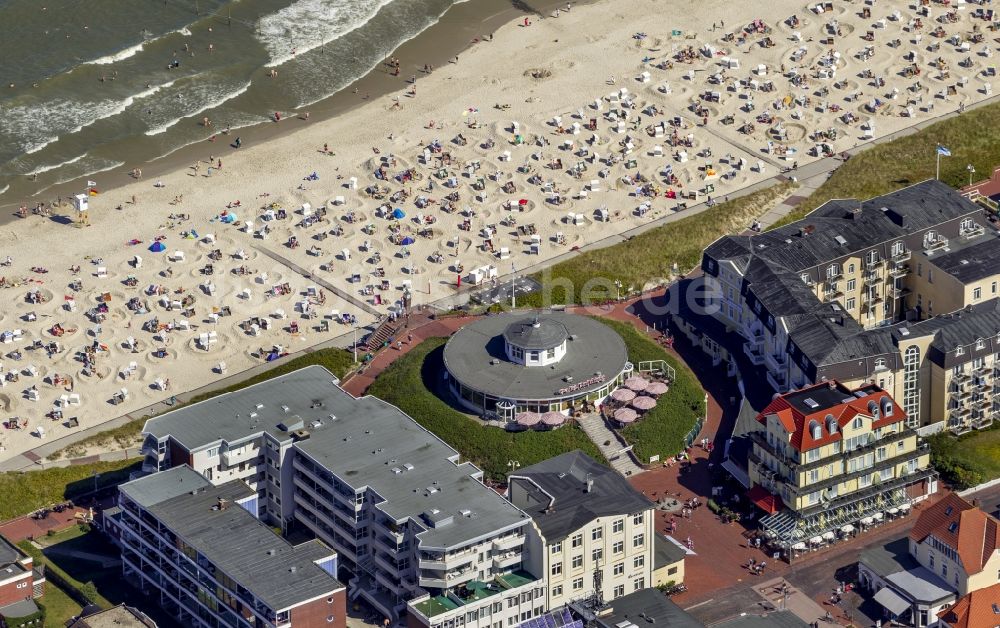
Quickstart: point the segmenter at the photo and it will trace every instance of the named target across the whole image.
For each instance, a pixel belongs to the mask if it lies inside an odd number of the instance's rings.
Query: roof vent
[[[252,419],[257,417],[259,415],[255,412],[251,412],[248,416]]]
[[[290,408],[286,405],[282,405],[281,407],[282,411],[286,413],[290,411]]]
[[[333,414],[329,414],[328,417],[331,421],[337,420],[337,416]]]
[[[498,365],[500,362],[500,360],[496,358],[494,358],[490,360],[490,364],[493,365]]]
[[[819,405],[814,399],[810,398],[806,398],[803,403],[810,408],[814,409],[819,407]]]
[[[264,406],[265,405],[261,403],[257,403],[255,407],[257,409],[262,409]]]
[[[846,246],[847,242],[845,238],[840,235],[838,235],[834,237],[835,241],[842,246]]]
[[[465,517],[471,517],[472,513],[473,512],[469,509],[462,509],[461,511],[460,509],[460,514]]]
[[[408,471],[412,471],[415,468],[413,464],[409,463],[404,463],[403,467]]]
[[[392,473],[397,475],[402,473],[402,469],[401,469],[398,467],[393,467],[391,470]]]
[[[276,550],[272,549],[268,549],[267,551],[267,555],[272,556],[276,555]]]
[[[295,573],[297,570],[297,566],[293,565],[289,568],[289,572],[291,573]]]

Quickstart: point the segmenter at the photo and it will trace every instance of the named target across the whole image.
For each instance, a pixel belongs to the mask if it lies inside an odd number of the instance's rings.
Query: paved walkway
[[[627,451],[622,451],[625,447],[614,432],[608,427],[599,413],[587,413],[577,420],[577,423],[598,448],[614,469],[626,477],[633,476],[645,471],[635,463]]]
[[[30,538],[36,538],[45,537],[49,530],[60,531],[78,523],[76,513],[87,514],[89,510],[82,508],[76,507],[65,510],[61,513],[50,512],[45,519],[36,520],[26,515],[0,524],[0,535],[14,543]]]

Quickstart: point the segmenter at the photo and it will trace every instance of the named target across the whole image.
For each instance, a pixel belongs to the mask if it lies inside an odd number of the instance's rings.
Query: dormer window
[[[964,349],[961,345],[957,345],[955,350],[955,354],[956,356],[960,356],[964,354]]]
[[[885,370],[887,367],[885,358],[877,358],[875,361],[875,370]]]
[[[831,434],[837,433],[838,429],[838,425],[835,418],[831,414],[827,414],[825,419],[827,431]]]
[[[883,398],[883,412],[884,416],[888,417],[892,415],[894,410],[893,403],[891,399],[887,398]]]
[[[810,422],[810,432],[813,440],[819,440],[822,436],[822,428],[817,421],[814,420]]]
[[[981,350],[985,348],[985,340],[981,338],[976,340],[976,348],[977,350]]]
[[[863,426],[863,421],[860,417],[856,417],[853,423],[853,428],[857,430],[857,429],[861,429]]]

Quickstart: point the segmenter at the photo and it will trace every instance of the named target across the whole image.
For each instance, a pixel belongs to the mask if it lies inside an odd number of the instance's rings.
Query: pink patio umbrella
[[[545,425],[552,426],[558,426],[565,422],[566,418],[567,417],[560,412],[554,411],[550,411],[541,415],[541,420]]]
[[[646,394],[659,395],[665,394],[669,390],[669,386],[664,382],[654,381],[647,386],[645,390]]]
[[[625,388],[619,388],[612,392],[611,395],[612,399],[619,402],[626,403],[632,400],[636,397],[636,393],[632,391]]]
[[[654,398],[647,396],[639,396],[632,401],[631,404],[636,409],[645,411],[653,408],[658,404]]]
[[[517,414],[516,419],[515,419],[518,424],[526,427],[530,427],[538,424],[541,420],[541,415],[535,412],[524,412]]]
[[[630,408],[620,408],[614,412],[614,418],[618,423],[627,424],[633,422],[639,417],[636,411]]]
[[[646,389],[649,383],[645,378],[638,376],[633,376],[628,378],[624,381],[624,385],[629,389],[636,392],[640,392]]]

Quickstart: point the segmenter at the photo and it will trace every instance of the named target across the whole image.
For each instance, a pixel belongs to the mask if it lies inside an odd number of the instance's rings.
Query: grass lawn
[[[130,461],[103,462],[34,471],[0,473],[0,521],[4,521],[68,499],[73,499],[94,489],[95,485],[93,477],[96,472],[101,474],[96,484],[99,489],[126,481],[130,472],[137,469],[141,463]]]
[[[194,396],[188,403],[195,403],[206,400],[218,395],[235,391],[266,380],[312,365],[324,366],[341,379],[353,366],[353,354],[343,349],[329,348],[298,356],[269,370],[242,382],[228,387]],[[50,455],[49,459],[58,459],[62,457],[76,457],[84,455],[88,447],[110,447],[114,445],[118,448],[137,447],[141,444],[141,431],[146,419],[151,418],[147,416],[118,427],[97,433]]]
[[[622,295],[665,284],[671,276],[672,267],[676,263],[680,273],[686,273],[699,264],[703,249],[721,236],[744,230],[777,200],[789,194],[794,185],[786,182],[713,207],[703,212],[647,231],[619,244],[596,250],[585,252],[533,275],[545,287],[541,292],[518,298],[518,304],[524,307],[541,307],[557,304],[586,303],[600,302],[617,297],[616,280],[622,282]]]
[[[704,392],[692,371],[665,351],[655,342],[628,323],[599,319],[603,323],[613,328],[625,341],[630,361],[634,364],[649,360],[664,360],[676,371],[676,379],[667,393],[658,398],[656,407],[645,413],[641,419],[619,431],[623,438],[634,447],[634,451],[641,462],[647,462],[652,456],[659,455],[662,460],[684,449],[686,444],[684,440],[695,424],[705,413],[705,401]]]
[[[44,597],[35,601],[45,613],[44,628],[64,628],[69,620],[80,613],[83,608],[61,589],[50,582],[47,582]]]
[[[397,360],[378,376],[368,392],[396,406],[457,450],[464,458],[471,461],[481,468],[490,480],[503,480],[509,471],[507,464],[509,460],[517,460],[524,467],[568,451],[579,448],[599,461],[605,461],[597,448],[579,427],[572,425],[549,431],[510,432],[494,427],[483,426],[439,398],[434,392],[444,371],[442,357],[445,338],[432,338],[425,341]]]
[[[36,543],[44,547],[61,543],[87,534],[86,528],[79,525],[75,525],[60,531],[34,539]]]
[[[957,188],[969,183],[968,164],[972,164],[977,172],[973,179],[979,180],[991,176],[994,167],[1000,164],[1000,104],[993,104],[969,111],[959,116],[936,123],[914,134],[875,146],[852,157],[835,171],[833,175],[792,213],[778,224],[784,224],[798,219],[828,200],[836,198],[850,198],[865,199],[895,190],[935,176],[936,146],[940,144],[950,149],[953,157],[941,157],[941,181]]]

